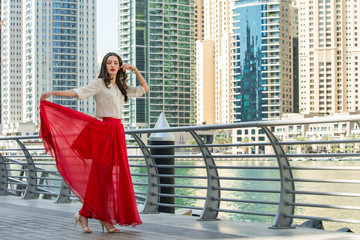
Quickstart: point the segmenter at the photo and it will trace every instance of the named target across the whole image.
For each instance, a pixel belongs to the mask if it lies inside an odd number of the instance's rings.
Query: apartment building
[[[42,93],[52,90],[65,90],[80,87],[87,84],[97,76],[96,55],[96,0],[85,1],[67,0],[60,1],[50,0],[19,0],[17,1],[2,1],[1,17],[2,21],[2,47],[1,51],[2,59],[1,79],[2,77],[1,95],[3,134],[8,135],[27,135],[37,133],[39,129],[39,99]],[[95,105],[93,99],[78,101],[74,99],[54,97],[50,99],[55,103],[93,115],[95,111]]]
[[[359,19],[360,3],[356,0],[348,0],[344,1],[340,0],[298,0],[299,22],[299,75],[300,97],[300,111],[304,113],[324,113],[357,112],[359,109],[359,79],[360,41],[359,37],[360,23]]]
[[[282,114],[291,113],[294,111],[294,85],[296,85],[296,77],[294,80],[294,64],[296,60],[294,40],[296,37],[296,12],[291,1],[281,1],[245,0],[235,2],[233,17],[233,29],[231,62],[232,64],[232,122],[281,119]]]
[[[149,1],[119,0],[119,35],[118,39],[119,53],[124,61],[136,65],[147,81],[151,89],[145,96],[130,100],[124,109],[123,120],[125,127],[137,128],[154,126],[161,112],[165,114],[170,126],[188,126],[194,124],[194,62],[195,58],[194,25],[194,0],[171,0]],[[129,76],[131,85],[136,85],[136,76]]]

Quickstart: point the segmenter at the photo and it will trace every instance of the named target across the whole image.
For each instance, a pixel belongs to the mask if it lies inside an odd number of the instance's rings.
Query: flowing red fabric
[[[47,101],[41,101],[40,108],[41,125],[40,130],[40,136],[43,140],[46,151],[55,158],[58,171],[72,191],[80,200],[83,204],[83,208],[78,212],[83,216],[106,221],[112,224],[129,225],[135,226],[142,223],[138,212],[129,168],[124,130],[121,119],[109,118],[105,118],[101,121],[95,118],[82,113]]]

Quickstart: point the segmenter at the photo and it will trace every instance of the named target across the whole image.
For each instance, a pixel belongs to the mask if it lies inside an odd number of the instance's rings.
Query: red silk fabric
[[[46,152],[50,153],[55,158],[57,169],[63,178],[72,191],[80,200],[83,204],[83,207],[80,211],[80,215],[101,220],[106,221],[112,224],[129,225],[135,226],[142,223],[138,212],[129,168],[124,130],[121,119],[109,118],[105,118],[101,121],[95,118],[82,113],[47,101],[41,101],[40,108],[41,125],[40,130],[40,136],[43,140]]]

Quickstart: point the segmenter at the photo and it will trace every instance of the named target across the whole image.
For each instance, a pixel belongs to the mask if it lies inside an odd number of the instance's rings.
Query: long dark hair
[[[111,56],[115,56],[117,57],[119,62],[119,66],[123,66],[123,61],[119,55],[113,52],[110,52],[104,56],[101,66],[100,72],[98,77],[102,79],[103,79],[104,83],[105,83],[106,87],[110,88],[109,86],[111,79],[106,67],[107,61],[107,59]],[[126,103],[128,99],[126,88],[127,89],[126,81],[127,77],[127,74],[121,68],[117,73],[115,82],[118,87],[123,95],[124,95],[124,99]]]

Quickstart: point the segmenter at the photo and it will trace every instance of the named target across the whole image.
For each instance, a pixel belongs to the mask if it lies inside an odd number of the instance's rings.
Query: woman
[[[149,87],[137,68],[127,63],[123,64],[122,59],[115,53],[108,53],[103,59],[99,77],[88,85],[77,89],[61,91],[52,91],[42,94],[40,108],[41,125],[40,136],[43,140],[46,151],[51,153],[55,157],[58,170],[67,184],[84,205],[75,218],[75,225],[79,222],[83,232],[91,233],[88,224],[88,218],[94,218],[99,220],[103,230],[106,228],[108,232],[121,232],[112,225],[117,224],[135,226],[142,223],[138,213],[127,157],[125,136],[121,118],[124,103],[131,97],[138,97],[149,91]],[[52,95],[64,97],[76,97],[80,100],[89,97],[94,96],[96,104],[96,116],[103,121],[82,113],[44,100]],[[133,87],[126,85],[127,74],[125,70],[130,70],[135,73],[141,86]]]

